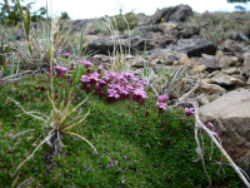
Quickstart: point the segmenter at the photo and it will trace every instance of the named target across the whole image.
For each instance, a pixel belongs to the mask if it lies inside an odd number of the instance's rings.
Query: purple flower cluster
[[[132,95],[132,100],[138,102],[140,106],[141,105],[143,104],[144,100],[147,96],[144,90],[145,84],[145,82],[140,80],[133,75],[129,73],[121,72],[123,73],[117,73],[110,71],[105,71],[102,66],[99,66],[97,72],[92,74],[84,75],[83,74],[81,78],[82,88],[87,91],[85,92],[90,92],[91,88],[95,89],[95,93],[105,97],[109,102],[113,102],[117,100],[124,100],[129,98],[131,93]],[[103,70],[104,74],[102,76],[101,72]],[[85,68],[89,65],[84,64]]]
[[[132,74],[127,72],[123,72],[119,73],[104,70],[102,66],[99,66],[96,72],[90,71],[90,66],[94,64],[86,60],[79,60],[76,62],[82,65],[86,70],[86,74],[82,75],[80,80],[82,85],[82,89],[88,93],[94,90],[94,94],[99,94],[100,97],[104,96],[106,100],[110,102],[114,102],[118,100],[124,100],[130,98],[130,95],[132,95],[131,100],[138,102],[139,106],[143,104],[145,98],[148,98],[144,90],[146,85],[146,80],[141,80],[137,78]],[[65,67],[61,66],[56,66],[57,72],[57,77],[62,77],[67,72],[75,68],[75,62],[71,62],[69,69]]]

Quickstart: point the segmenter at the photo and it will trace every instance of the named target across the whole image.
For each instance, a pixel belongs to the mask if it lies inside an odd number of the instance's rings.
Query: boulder
[[[216,100],[208,104],[206,104],[200,108],[200,118],[205,125],[208,121],[209,122],[213,123],[215,131],[218,132],[223,146],[227,152],[238,165],[245,170],[248,175],[250,175],[250,139],[249,135],[250,131],[250,115],[249,111],[250,101],[250,90],[246,90],[238,92],[236,91],[231,92],[220,97]],[[217,122],[218,119],[221,123]]]
[[[186,21],[189,17],[193,16],[193,11],[191,7],[187,5],[180,5],[173,7],[165,8],[156,12],[151,18],[148,23],[149,24],[156,24],[161,22],[164,20],[165,22],[172,21]]]
[[[190,57],[201,57],[201,54],[204,54],[215,55],[217,48],[216,44],[210,41],[203,39],[182,39],[168,46],[167,49],[172,50],[170,51],[174,51],[177,53],[181,53],[179,52],[185,53]]]

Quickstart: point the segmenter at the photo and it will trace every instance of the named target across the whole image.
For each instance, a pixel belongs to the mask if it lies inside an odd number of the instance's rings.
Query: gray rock
[[[233,61],[230,57],[226,56],[225,56],[223,57],[222,57],[218,63],[218,66],[221,68],[225,68],[230,66],[233,62]]]
[[[221,68],[216,64],[215,63],[213,60],[201,59],[200,62],[201,64],[206,66],[207,67],[203,70],[207,70],[208,72],[212,72],[216,70],[220,70]]]
[[[182,39],[170,45],[166,48],[173,51],[176,51],[176,53],[181,53],[179,52],[185,53],[190,57],[200,57],[202,53],[203,54],[215,55],[217,48],[216,44],[210,41],[203,39]]]
[[[175,40],[175,39],[167,35],[161,34],[163,33],[157,32],[159,33],[149,33],[141,35],[133,36],[129,38],[128,38],[126,42],[128,43],[130,42],[132,48],[133,48],[140,51],[144,51],[145,45],[145,41],[146,43],[146,50],[152,50],[154,49],[163,47],[176,41]]]
[[[244,55],[244,59],[243,70],[244,74],[249,77],[250,75],[250,51],[247,51]]]
[[[237,85],[241,86],[245,85],[244,81],[241,80],[228,75],[224,73],[219,72],[219,73],[216,74],[212,76],[211,81],[213,83],[223,86],[228,86]]]
[[[239,74],[240,72],[240,70],[235,67],[233,67],[231,68],[223,69],[222,72],[230,75],[233,74]]]
[[[235,32],[237,33],[233,33],[231,37],[233,40],[240,41],[249,41],[248,37],[242,33],[240,32]]]
[[[243,47],[240,44],[233,40],[227,39],[222,45],[221,47],[222,51],[226,52],[227,53],[233,54],[237,53],[241,53],[245,51]]]
[[[215,62],[219,62],[222,58],[224,55],[222,51],[220,50],[216,52],[215,57]]]
[[[146,64],[148,63],[144,60],[140,60],[135,62],[130,66],[133,68],[144,68],[144,64]]]
[[[131,29],[131,33],[137,31],[135,32],[140,32],[144,34],[150,32],[160,32],[162,31],[159,25],[149,25],[145,26],[139,26],[135,27],[132,31]]]
[[[188,39],[195,35],[199,35],[200,29],[198,27],[194,26],[187,26],[183,28],[179,31],[178,36],[180,38],[184,39]]]
[[[234,91],[227,94],[208,104],[206,104],[200,108],[200,115],[202,122],[206,124],[208,121],[214,124],[216,133],[218,132],[224,148],[236,163],[237,164],[246,171],[249,176],[250,174],[249,154],[250,152],[250,136],[249,138],[250,130],[250,116],[249,112],[250,100],[250,90],[243,90],[245,91],[238,92]],[[216,118],[220,120],[221,124],[216,120]]]
[[[152,50],[163,47],[175,41],[176,40],[159,32],[157,33],[148,33],[140,35],[132,36],[128,38],[126,38],[123,36],[119,36],[119,40],[117,37],[114,41],[112,37],[99,37],[98,39],[92,40],[88,43],[85,47],[89,53],[91,53],[95,52],[101,54],[108,55],[108,54],[113,52],[114,46],[115,45],[116,50],[120,50],[120,45],[123,49],[123,51],[126,49],[128,53],[129,46],[132,53],[136,53],[139,49],[139,51],[144,51],[145,45],[145,41],[146,43],[146,50]]]
[[[118,44],[116,40],[116,44],[112,38],[101,37],[103,38],[101,38],[90,41],[86,47],[85,47],[88,53],[97,53],[107,55],[110,53],[110,55],[113,51],[114,47],[115,46],[118,51],[120,48],[120,44],[123,48],[123,49],[127,48],[127,50],[129,46],[129,42],[125,39],[123,39],[119,40],[120,43]]]
[[[250,38],[250,27],[248,28],[247,29],[245,33],[248,38]]]

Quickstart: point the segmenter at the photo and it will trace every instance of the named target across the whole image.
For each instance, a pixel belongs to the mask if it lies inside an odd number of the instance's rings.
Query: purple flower
[[[121,97],[121,99],[124,99],[129,96],[130,92],[129,89],[121,88],[120,93],[119,93]]]
[[[124,75],[124,77],[128,80],[130,80],[134,78],[135,76],[133,74],[125,72]]]
[[[185,108],[185,115],[188,117],[192,116],[190,115],[194,113],[195,113],[194,110],[194,108]]]
[[[84,83],[90,82],[89,76],[85,75],[82,75],[80,80],[83,84]]]
[[[99,83],[98,82],[95,86],[96,91],[100,90],[100,88],[101,88]]]
[[[219,133],[217,132],[213,132],[215,136],[216,134],[218,137]]]
[[[70,79],[69,82],[70,85],[72,85],[73,81],[73,79]]]
[[[101,76],[97,73],[93,73],[95,74],[91,74],[87,77],[89,78],[91,84],[93,84],[99,81],[99,78],[97,77]]]
[[[109,93],[108,97],[113,98],[114,98],[118,99],[120,96],[117,92],[116,90],[112,89],[108,89],[108,93]]]
[[[92,85],[88,84],[86,90],[87,93],[91,92],[90,91],[91,86]]]
[[[145,86],[147,85],[147,81],[145,80],[141,80],[140,83],[141,84]]]
[[[158,102],[160,103],[164,103],[166,99],[169,99],[169,97],[165,95],[160,95],[162,96],[159,96]]]
[[[206,127],[210,127],[213,128],[215,126],[210,122],[209,121],[206,125]]]
[[[160,114],[163,110],[163,109],[166,110],[166,105],[168,104],[164,103],[159,102],[155,103],[157,104],[159,111]]]
[[[70,65],[70,69],[68,70],[74,70],[75,66],[75,64],[76,64],[73,60]]]
[[[57,77],[63,77],[64,73],[68,71],[69,71],[69,69],[65,67],[61,66],[55,66],[55,67],[57,70]]]
[[[133,102],[134,101],[136,101],[140,104],[138,105],[142,105],[142,103],[143,103],[145,98],[148,98],[145,92],[142,88],[137,88],[139,89],[135,89],[133,93],[134,93],[132,97]]]
[[[148,109],[145,113],[145,117],[148,117],[149,116],[149,112]]]
[[[66,59],[70,58],[70,54],[68,53],[64,53],[64,55],[65,59]]]
[[[92,63],[86,60],[82,60],[84,61],[77,61],[78,63],[83,64],[85,69],[87,69],[91,66],[89,65],[94,65]]]
[[[105,86],[106,84],[106,82],[100,79],[98,81],[100,85],[101,86]]]
[[[102,71],[103,67],[104,66],[100,65],[98,67],[97,73],[100,74],[101,74],[101,69]]]

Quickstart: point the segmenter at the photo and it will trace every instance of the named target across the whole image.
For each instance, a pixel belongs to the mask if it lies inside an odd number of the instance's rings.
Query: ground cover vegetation
[[[213,125],[208,122],[207,127],[211,132],[210,136],[200,129],[198,136],[194,128],[195,120],[194,114],[196,109],[190,106],[172,108],[168,105],[169,99],[168,93],[176,83],[177,75],[182,72],[182,68],[173,75],[165,74],[171,81],[169,85],[160,79],[160,83],[164,86],[160,95],[155,95],[152,85],[150,72],[145,64],[144,79],[137,78],[126,70],[122,71],[119,63],[125,64],[119,60],[113,63],[113,70],[106,70],[101,66],[97,67],[85,59],[87,54],[82,54],[82,49],[84,38],[82,33],[77,48],[72,47],[72,52],[62,54],[59,42],[63,42],[68,40],[61,40],[57,20],[48,22],[48,27],[44,27],[34,42],[38,41],[37,46],[33,47],[33,41],[26,37],[27,43],[23,45],[14,40],[14,42],[19,48],[18,52],[9,51],[10,66],[1,69],[2,78],[0,85],[0,187],[196,187],[205,187],[211,182],[212,186],[226,185],[228,187],[238,187],[240,181],[235,171],[229,166],[221,164],[227,160],[218,148],[213,148],[210,137],[218,134],[213,131]],[[30,24],[29,16],[22,17],[26,36],[29,36]],[[34,70],[19,70],[17,61],[35,66]],[[203,156],[196,151],[197,144],[196,138],[202,141]],[[44,42],[44,49],[40,55],[35,56],[34,52],[41,44],[40,40]],[[115,57],[122,54],[113,53]],[[8,31],[7,36],[13,39]],[[166,85],[170,89],[165,90]],[[202,161],[197,160],[198,156]]]

